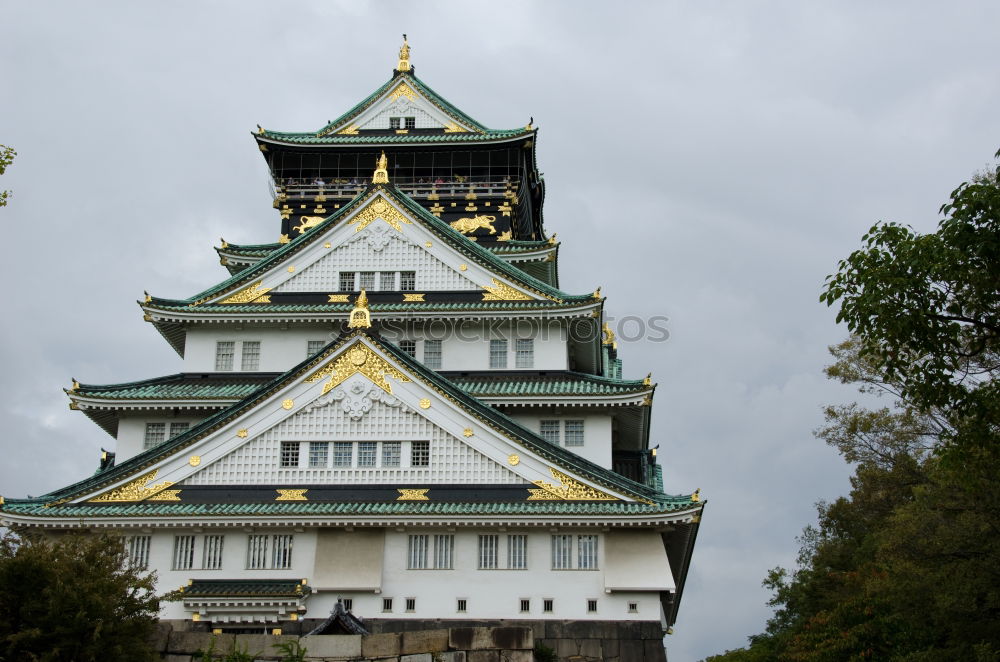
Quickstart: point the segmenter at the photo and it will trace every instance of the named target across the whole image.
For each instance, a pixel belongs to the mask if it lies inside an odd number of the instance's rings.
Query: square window
[[[382,467],[399,467],[401,463],[401,442],[382,442]]]
[[[416,604],[416,599],[411,597],[405,599],[406,612],[414,612]]]
[[[375,467],[377,458],[377,442],[371,441],[373,442],[359,442],[358,447],[358,467]]]
[[[321,340],[308,340],[306,353],[307,357],[311,357],[319,353],[325,345],[325,341]]]
[[[520,534],[516,535],[507,535],[507,565],[508,569],[527,569],[527,535]]]
[[[533,339],[515,339],[515,367],[519,369],[528,369],[533,368]]]
[[[267,567],[268,555],[267,556],[268,546],[268,535],[248,535],[247,564],[247,569],[263,569]]]
[[[359,272],[359,288],[371,291],[375,289],[375,282],[376,272]]]
[[[170,422],[170,438],[172,438],[187,431],[191,425],[187,422]]]
[[[550,598],[544,598],[543,601],[543,613],[552,613],[554,605],[554,599]]]
[[[246,371],[257,371],[259,368],[260,352],[260,341],[242,341],[241,370]]]
[[[296,441],[282,441],[280,451],[280,467],[285,468],[293,468],[299,466],[300,443]]]
[[[203,556],[202,568],[206,569],[222,569],[224,535],[207,535],[204,537]]]
[[[353,444],[352,442],[334,442],[333,459],[333,467],[348,467],[352,466]]]
[[[382,598],[382,612],[392,612],[393,608],[393,598]]]
[[[566,447],[579,447],[584,445],[584,420],[566,420],[564,423],[564,442]]]
[[[195,541],[195,536],[191,535],[179,535],[174,537],[173,562],[172,568],[175,570],[185,570],[193,568]]]
[[[458,598],[456,605],[456,611],[460,613],[465,613],[467,610],[467,599],[463,598]]]
[[[423,361],[426,367],[432,369],[441,369],[442,365],[442,340],[425,340],[423,344]]]
[[[427,569],[427,555],[428,535],[408,535],[408,554],[407,569]]]
[[[389,125],[390,129],[397,129],[401,128],[401,117],[389,117]]]
[[[520,609],[519,609],[521,613],[526,613],[530,612],[530,599],[522,598],[519,601],[520,605]]]
[[[355,290],[355,272],[340,272],[339,277],[339,290],[349,292]]]
[[[542,420],[540,423],[540,436],[545,440],[555,445],[559,445],[560,439],[560,421],[556,420]]]
[[[489,367],[492,369],[507,369],[507,339],[491,339],[489,353]]]
[[[143,449],[149,449],[154,447],[165,441],[166,427],[166,423],[146,423],[144,436]]]
[[[552,535],[552,569],[572,569],[572,550],[573,537],[570,535],[560,535]]]
[[[132,536],[128,538],[127,551],[129,560],[136,568],[145,570],[148,566],[149,554],[151,536],[146,535],[140,536]]]
[[[383,291],[391,291],[395,290],[395,286],[396,272],[380,272],[379,281],[379,289]]]
[[[400,274],[400,291],[414,291],[416,288],[416,271],[402,271]]]
[[[411,447],[411,467],[428,467],[430,464],[430,441],[413,441]]]
[[[628,602],[628,612],[631,613],[638,613],[638,602],[633,601],[629,601],[631,602]]]
[[[235,341],[218,341],[216,344],[216,350],[215,371],[232,371],[234,366]]]
[[[314,468],[325,468],[328,462],[329,442],[309,442],[309,467]]]
[[[401,340],[399,343],[399,347],[402,351],[410,356],[415,358],[416,350],[416,342],[413,340]]]
[[[497,559],[498,536],[494,534],[489,534],[485,535],[479,535],[478,551],[479,569],[494,569],[498,568]]]
[[[582,570],[597,569],[598,535],[580,535],[578,538],[578,559],[577,568]]]
[[[341,600],[344,610],[350,612],[353,608],[353,598],[343,598]]]
[[[597,605],[598,601],[595,599],[587,599],[587,613],[597,613]]]
[[[292,567],[292,548],[293,536],[286,534],[273,535],[273,542],[272,567],[276,569],[288,569]]]
[[[412,129],[416,128],[415,123],[415,117],[405,117],[405,129]]]
[[[449,534],[447,535],[434,535],[434,569],[453,569],[454,543],[454,536]]]

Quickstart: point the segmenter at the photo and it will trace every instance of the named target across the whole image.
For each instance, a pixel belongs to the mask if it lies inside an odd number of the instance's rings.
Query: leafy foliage
[[[8,166],[13,162],[16,152],[13,148],[0,144],[0,175],[4,174]],[[0,207],[6,206],[11,195],[10,191],[4,190],[0,192]]]
[[[148,641],[155,625],[160,602],[155,593],[155,575],[130,565],[121,539],[113,536],[68,534],[53,538],[9,534],[0,539],[0,661],[31,660],[41,662],[71,660],[78,662],[132,662],[154,659]]]

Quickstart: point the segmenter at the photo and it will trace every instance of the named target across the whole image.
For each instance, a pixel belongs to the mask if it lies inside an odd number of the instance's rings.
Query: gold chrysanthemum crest
[[[369,203],[348,222],[352,225],[356,225],[355,232],[359,232],[376,220],[380,218],[396,230],[402,233],[402,224],[412,224],[410,220],[382,197],[377,197]]]

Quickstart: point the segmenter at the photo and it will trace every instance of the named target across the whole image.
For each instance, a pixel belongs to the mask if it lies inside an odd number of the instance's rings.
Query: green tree
[[[67,534],[55,538],[9,534],[0,539],[0,662],[38,661],[111,662],[131,662],[154,659],[148,641],[157,620],[159,601],[155,594],[155,575],[141,570],[130,563],[122,540],[116,536]]]
[[[0,175],[4,174],[8,166],[13,162],[16,152],[13,148],[0,144]],[[0,192],[0,207],[6,206],[11,195],[11,191],[4,190]]]

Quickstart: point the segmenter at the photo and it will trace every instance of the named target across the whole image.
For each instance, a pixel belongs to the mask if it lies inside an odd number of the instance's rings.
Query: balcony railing
[[[502,197],[511,198],[515,197],[518,189],[519,181],[507,179],[492,181],[449,181],[439,180],[429,181],[425,179],[396,177],[390,179],[393,184],[409,195],[416,197],[430,197],[436,195],[440,198],[474,199],[479,197],[494,198]],[[332,181],[320,180],[305,181],[301,180],[288,180],[277,189],[276,195],[284,194],[287,199],[314,199],[320,196],[330,199],[349,199],[354,197],[368,186],[367,180],[349,179],[341,179]]]

